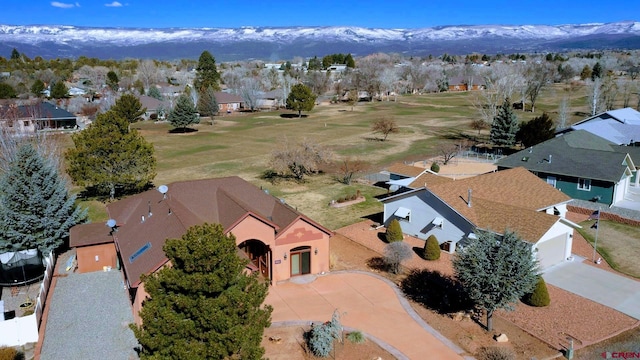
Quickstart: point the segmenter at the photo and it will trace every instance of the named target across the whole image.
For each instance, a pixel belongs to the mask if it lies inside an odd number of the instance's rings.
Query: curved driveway
[[[281,283],[270,288],[266,303],[273,306],[272,322],[322,322],[330,320],[334,310],[338,310],[341,316],[341,322],[343,326],[359,330],[389,345],[387,349],[398,358],[411,359],[453,359],[460,360],[464,351],[433,329],[420,318],[410,306],[393,283],[376,275],[364,272],[334,272],[316,278],[308,283],[298,284],[291,282]]]

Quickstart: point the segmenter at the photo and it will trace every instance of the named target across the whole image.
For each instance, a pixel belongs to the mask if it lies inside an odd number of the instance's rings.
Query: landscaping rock
[[[497,342],[502,343],[508,342],[508,338],[505,333],[498,335],[497,335],[494,337]]]

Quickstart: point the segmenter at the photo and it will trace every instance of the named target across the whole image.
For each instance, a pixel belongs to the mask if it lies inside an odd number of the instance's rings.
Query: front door
[[[311,272],[311,268],[310,264],[311,260],[311,247],[299,247],[291,250],[290,256],[291,262],[291,276],[294,276],[308,274]]]

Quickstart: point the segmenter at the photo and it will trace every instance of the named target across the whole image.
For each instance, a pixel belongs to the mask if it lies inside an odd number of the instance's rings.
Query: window
[[[549,184],[555,188],[556,186],[556,177],[554,176],[547,176],[547,180],[546,180],[548,184]]]
[[[29,127],[30,122],[27,120],[23,121],[24,128],[25,127]]]
[[[410,209],[404,208],[405,207],[400,207],[394,212],[394,216],[398,217],[400,220],[404,220],[410,222],[410,217],[411,213]]]
[[[590,191],[591,189],[591,180],[589,179],[584,179],[580,178],[579,180],[578,178],[578,183],[577,187],[579,190]]]

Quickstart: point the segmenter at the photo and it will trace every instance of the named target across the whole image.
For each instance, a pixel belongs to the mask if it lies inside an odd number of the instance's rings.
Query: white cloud
[[[55,2],[51,2],[51,6],[61,8],[72,8],[76,6],[80,7],[79,6],[79,3],[73,4],[65,3],[54,1]]]
[[[119,2],[117,1],[113,1],[112,3],[105,4],[105,6],[110,7],[120,7],[124,6]]]
[[[76,7],[80,7],[80,6],[79,2],[76,2],[75,5]]]

